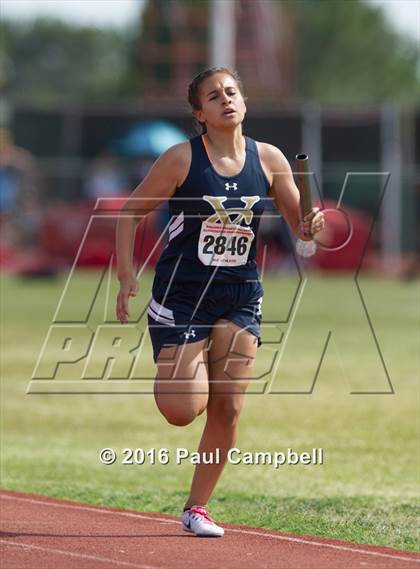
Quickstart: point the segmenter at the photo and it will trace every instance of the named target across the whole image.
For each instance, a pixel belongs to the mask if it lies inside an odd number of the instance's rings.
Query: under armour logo
[[[186,330],[183,334],[186,340],[189,340],[191,336],[193,338],[197,337],[196,336],[196,334],[195,330],[191,329],[193,330],[187,331]]]
[[[235,182],[230,184],[231,183],[226,182],[225,185],[225,187],[226,191],[230,191],[228,190],[233,189],[235,192],[238,188],[238,183]]]

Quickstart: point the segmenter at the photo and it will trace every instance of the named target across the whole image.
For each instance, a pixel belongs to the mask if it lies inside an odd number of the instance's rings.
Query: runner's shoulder
[[[260,158],[263,163],[271,172],[288,171],[290,170],[290,165],[287,159],[281,150],[277,147],[271,144],[263,142],[257,141],[256,142]]]
[[[160,165],[165,169],[169,168],[175,174],[178,181],[179,182],[185,179],[188,173],[190,166],[192,153],[190,142],[188,139],[187,141],[176,144],[171,147],[163,153],[159,159]]]
[[[187,159],[191,156],[191,145],[189,140],[178,143],[170,147],[163,155],[166,155],[172,159],[176,160],[180,160]]]
[[[176,184],[179,185],[180,181],[185,179],[190,168],[191,160],[191,146],[189,140],[175,144],[162,153],[155,163],[153,168],[157,175],[170,176],[171,180],[176,180]]]

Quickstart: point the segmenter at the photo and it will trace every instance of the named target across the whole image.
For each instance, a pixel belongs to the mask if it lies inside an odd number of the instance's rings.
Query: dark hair
[[[200,91],[200,86],[206,79],[217,73],[222,73],[230,75],[234,79],[238,86],[239,90],[244,98],[243,85],[240,77],[236,70],[225,67],[212,67],[201,72],[193,79],[188,88],[188,100],[193,110],[201,110]],[[201,127],[201,135],[207,131],[205,123],[198,122]]]

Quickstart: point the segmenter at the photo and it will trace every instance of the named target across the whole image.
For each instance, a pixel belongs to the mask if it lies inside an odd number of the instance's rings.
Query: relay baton
[[[296,157],[297,185],[300,196],[300,208],[301,220],[312,211],[312,202],[309,169],[309,160],[307,154],[298,154]],[[296,251],[300,256],[309,257],[315,254],[317,247],[314,240],[306,241],[298,239],[296,243]]]

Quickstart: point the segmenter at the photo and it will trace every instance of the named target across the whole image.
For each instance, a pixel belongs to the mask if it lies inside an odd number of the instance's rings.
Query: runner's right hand
[[[118,320],[123,324],[128,322],[129,313],[128,308],[129,298],[137,296],[138,292],[138,284],[137,280],[134,275],[129,276],[120,278],[120,289],[117,297],[116,314]]]

